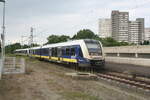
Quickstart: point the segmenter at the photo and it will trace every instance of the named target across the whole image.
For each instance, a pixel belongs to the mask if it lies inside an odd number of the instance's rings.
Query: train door
[[[57,54],[58,60],[59,62],[62,54],[61,49],[61,48],[62,47],[58,47],[57,50]]]
[[[77,49],[78,53],[77,51],[77,54],[79,58],[83,58],[83,54],[80,46],[78,46]]]
[[[52,53],[52,48],[49,48],[49,59],[51,59]]]
[[[51,59],[56,61],[57,59],[57,48],[55,47],[56,48],[52,48],[52,55],[53,59]]]

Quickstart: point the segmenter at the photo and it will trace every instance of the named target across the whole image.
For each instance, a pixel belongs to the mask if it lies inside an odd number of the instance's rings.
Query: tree
[[[146,40],[145,39],[142,45],[149,45],[150,42]]]
[[[77,34],[76,34],[71,38],[74,39],[94,39],[98,37],[98,36],[94,34],[95,33],[88,29],[82,29],[84,30],[79,30],[81,31],[77,32]]]
[[[31,45],[33,46],[31,47],[36,47],[40,45],[36,43],[32,43]],[[32,46],[25,45],[23,45],[23,48],[27,48],[30,47]]]
[[[113,46],[125,46],[130,45],[126,42],[121,41],[123,42],[119,42],[110,37],[106,37],[108,38],[99,38],[98,40],[102,42],[103,46],[110,46],[108,47]]]
[[[119,42],[118,42],[112,38],[110,37],[102,39],[102,44],[105,46],[119,46]]]
[[[7,45],[5,48],[6,53],[11,53],[11,54],[17,49],[21,49],[30,48],[30,46],[28,45],[22,45],[19,43],[15,43],[13,44]],[[38,44],[32,44],[32,47],[40,46]]]
[[[70,39],[70,37],[65,35],[60,35],[62,36],[56,35],[51,35],[47,38],[48,42],[45,44],[50,44],[54,43],[65,42],[69,39]]]
[[[13,53],[15,51],[13,50],[20,49],[21,49],[21,44],[20,43],[16,43],[14,44],[8,45],[5,47],[6,53]]]

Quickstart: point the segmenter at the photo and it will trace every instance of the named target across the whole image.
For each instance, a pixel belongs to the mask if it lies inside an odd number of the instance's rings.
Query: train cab
[[[81,45],[81,47],[83,54],[84,57],[83,58],[79,63],[80,66],[89,66],[94,67],[98,67],[102,66],[101,67],[105,65],[105,60],[103,50],[102,45],[99,41],[90,39],[86,39],[82,41],[84,41],[84,43],[85,44]]]

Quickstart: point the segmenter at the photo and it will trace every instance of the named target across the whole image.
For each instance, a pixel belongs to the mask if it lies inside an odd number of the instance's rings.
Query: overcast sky
[[[145,25],[146,27],[150,27],[150,0],[7,0],[6,5],[6,41],[7,43],[11,43],[20,42],[21,38],[22,35],[27,36],[29,36],[30,32],[30,27],[34,27],[34,34],[35,36],[34,41],[41,44],[45,42],[47,37],[52,34],[62,35],[62,34],[71,36],[81,29],[90,29],[96,33],[98,33],[98,19],[101,18],[110,18],[111,12],[113,10],[128,11],[130,14],[130,20],[134,20],[139,17],[145,18]],[[0,5],[0,19],[2,19],[2,2]],[[0,25],[2,25],[2,20],[0,20]],[[27,38],[22,39],[26,41]]]

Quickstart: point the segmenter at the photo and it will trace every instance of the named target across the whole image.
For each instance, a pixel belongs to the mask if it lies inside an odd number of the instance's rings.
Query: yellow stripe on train
[[[40,55],[31,55],[35,57],[40,57]]]
[[[51,60],[55,60],[58,61],[58,57],[51,57]]]
[[[67,62],[77,63],[77,59],[64,58],[53,57],[45,56],[33,55],[32,56],[36,57],[40,57],[46,59],[58,61],[62,61]]]
[[[69,62],[77,63],[76,62],[78,61],[75,59],[63,58],[62,57],[62,61]]]
[[[49,56],[41,56],[41,58],[49,59]]]

